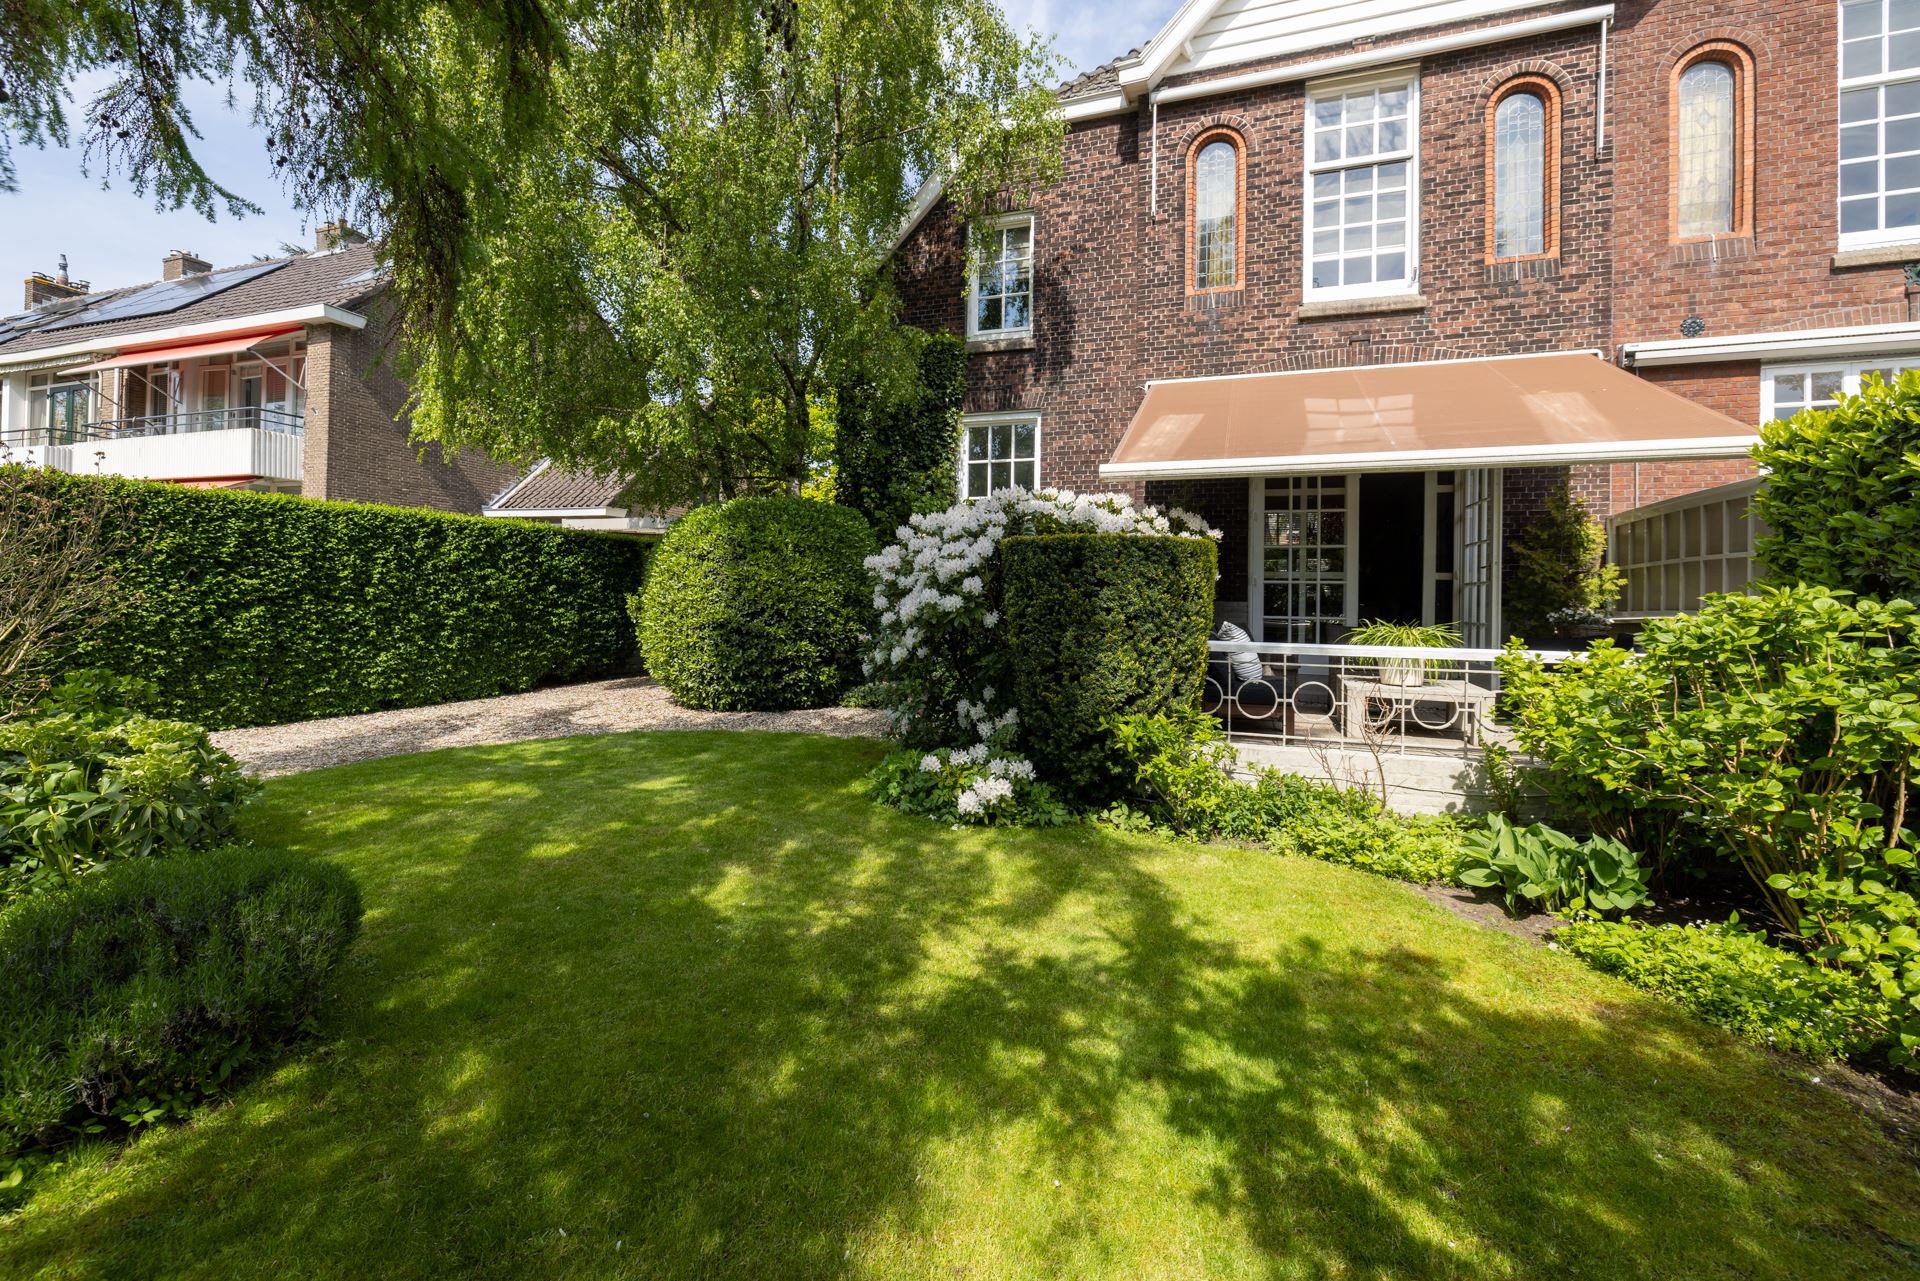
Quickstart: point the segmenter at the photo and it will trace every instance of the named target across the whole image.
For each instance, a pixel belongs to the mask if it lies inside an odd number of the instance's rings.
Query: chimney
[[[202,275],[211,271],[211,264],[192,253],[180,250],[174,250],[163,259],[163,279],[167,281],[178,280],[188,276]]]
[[[25,278],[25,306],[29,309],[44,303],[61,299],[85,296],[89,290],[89,282],[71,280],[68,273],[68,261],[63,253],[59,259],[58,276],[51,276],[43,272],[37,272]]]
[[[319,225],[315,232],[315,250],[322,252],[364,244],[369,239],[366,235],[356,230],[344,221],[336,220]]]

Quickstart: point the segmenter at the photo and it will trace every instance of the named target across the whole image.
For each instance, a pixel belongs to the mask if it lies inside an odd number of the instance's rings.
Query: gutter
[[[79,339],[65,344],[32,348],[11,355],[0,347],[0,369],[29,364],[42,364],[75,356],[119,351],[126,348],[221,336],[230,333],[282,324],[332,324],[355,330],[364,329],[369,321],[365,315],[327,304],[312,304],[280,311],[233,317],[161,329]]]
[[[1885,325],[1791,331],[1780,331],[1699,338],[1625,343],[1621,347],[1621,363],[1628,368],[1648,368],[1724,361],[1779,360],[1847,354],[1866,355],[1920,351],[1920,322],[1901,322]]]

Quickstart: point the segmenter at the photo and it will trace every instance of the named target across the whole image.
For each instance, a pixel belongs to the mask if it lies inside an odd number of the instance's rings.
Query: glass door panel
[[[1268,478],[1263,485],[1264,502],[1261,563],[1264,640],[1286,643],[1333,643],[1353,626],[1352,539],[1354,527],[1353,478],[1339,475]]]

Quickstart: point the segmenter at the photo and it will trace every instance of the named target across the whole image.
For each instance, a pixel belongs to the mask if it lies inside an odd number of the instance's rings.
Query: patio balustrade
[[[1477,755],[1488,741],[1502,736],[1494,720],[1501,685],[1496,662],[1503,651],[1492,649],[1443,648],[1211,641],[1203,709],[1220,719],[1231,739],[1276,745],[1371,751],[1393,755]],[[1567,660],[1570,653],[1538,650],[1534,656],[1550,664]]]

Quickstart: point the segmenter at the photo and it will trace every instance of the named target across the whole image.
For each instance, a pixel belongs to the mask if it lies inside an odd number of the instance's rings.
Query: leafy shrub
[[[112,861],[209,846],[231,839],[236,811],[255,788],[231,757],[214,747],[201,727],[147,716],[124,706],[129,701],[150,701],[160,696],[149,682],[117,680],[100,672],[75,673],[53,689],[31,715],[0,723],[0,903],[54,887]]]
[[[964,340],[950,334],[924,336],[918,360],[917,376],[907,388],[889,391],[858,380],[838,388],[834,454],[837,499],[865,515],[879,537],[888,538],[914,514],[937,511],[949,505],[957,484],[956,465],[959,426],[966,387],[967,361]]]
[[[1816,1057],[1845,1057],[1869,1050],[1880,1037],[1885,1014],[1853,978],[1810,964],[1806,959],[1767,943],[1762,932],[1733,923],[1697,926],[1644,925],[1583,919],[1561,928],[1553,936],[1558,945],[1596,968],[1675,1002],[1704,1020],[1750,1042]]]
[[[1250,788],[1233,780],[1234,753],[1215,717],[1188,709],[1154,715],[1138,714],[1113,717],[1103,726],[1110,738],[1113,767],[1118,771],[1126,797],[1108,817],[1122,827],[1158,828],[1189,836],[1221,836],[1257,839],[1264,831]]]
[[[1463,851],[1463,828],[1457,820],[1441,816],[1401,815],[1383,809],[1373,795],[1292,776],[1274,776],[1260,780],[1271,792],[1270,844],[1275,851],[1339,863],[1411,883],[1453,883]]]
[[[1490,815],[1484,828],[1466,834],[1466,849],[1456,871],[1456,880],[1465,887],[1501,889],[1508,911],[1517,913],[1519,900],[1525,899],[1548,911],[1596,912],[1626,911],[1650,903],[1644,872],[1635,853],[1610,838],[1593,837],[1583,842],[1544,824],[1520,827],[1497,815]]]
[[[520,522],[275,495],[188,489],[169,484],[8,469],[6,483],[32,486],[58,508],[85,509],[103,488],[115,500],[110,509],[138,525],[137,553],[114,558],[110,569],[131,603],[94,627],[73,635],[53,666],[143,673],[162,690],[155,713],[216,728],[274,723],[487,696],[612,670],[631,658],[635,642],[624,599],[640,584],[649,548],[637,539]]]
[[[994,718],[1014,710],[1010,649],[1002,632],[1001,543],[1009,535],[1079,532],[1218,538],[1200,519],[1186,513],[1134,508],[1126,494],[1084,495],[1050,489],[1031,494],[1017,488],[998,491],[984,499],[959,503],[941,512],[912,516],[900,539],[868,560],[879,618],[866,672],[889,690],[894,731],[909,746],[938,747],[972,739],[971,728],[960,717],[961,704],[985,708]]]
[[[1592,519],[1583,501],[1568,491],[1564,482],[1548,498],[1544,512],[1526,526],[1507,548],[1508,581],[1502,600],[1507,627],[1523,636],[1542,636],[1605,621],[1619,596],[1623,581],[1617,567],[1603,563],[1607,540],[1604,528]]]
[[[362,916],[358,888],[343,871],[281,852],[231,848],[186,858],[124,862],[0,912],[0,1079],[0,1157],[118,1126],[136,1126],[182,1114],[310,1030]]]
[[[1764,423],[1754,457],[1769,475],[1751,503],[1755,514],[1772,531],[1762,536],[1757,549],[1770,574],[1784,581],[1801,581],[1883,598],[1920,596],[1920,375],[1908,371],[1889,384],[1870,378],[1859,395],[1847,398],[1831,411],[1805,411],[1788,421]]]
[[[1213,543],[1203,539],[1099,534],[1007,538],[1002,547],[1004,595],[1015,704],[1020,710],[1022,740],[1044,776],[1085,802],[1112,800],[1121,776],[1111,750],[1110,723],[1116,717],[1189,711],[1196,708],[1204,685],[1217,556]]]
[[[770,710],[829,705],[858,679],[860,646],[872,618],[863,559],[873,551],[874,537],[857,512],[845,507],[786,497],[749,497],[693,510],[674,525],[657,549],[644,591],[633,603],[648,671],[687,706],[717,710]]]
[[[1636,656],[1605,642],[1553,671],[1513,651],[1501,659],[1506,698],[1518,742],[1548,767],[1543,779],[1556,803],[1579,814],[1597,831],[1669,861],[1715,855],[1743,867],[1790,929],[1800,926],[1799,900],[1774,876],[1840,878],[1856,855],[1877,867],[1907,842],[1894,818],[1920,762],[1920,648],[1914,644],[1914,605],[1854,600],[1822,588],[1799,586],[1709,598],[1697,614],[1648,621]]]

